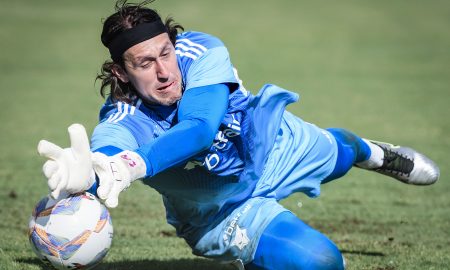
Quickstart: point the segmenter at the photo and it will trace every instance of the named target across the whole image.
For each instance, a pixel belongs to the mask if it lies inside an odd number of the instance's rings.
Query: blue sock
[[[352,167],[356,163],[361,162],[366,160],[370,158],[371,152],[370,147],[359,137],[353,133],[347,130],[340,128],[330,128],[326,130],[331,133],[336,140],[338,148],[338,154],[337,161],[333,172],[321,183],[325,183],[329,181],[340,177],[346,174]]]

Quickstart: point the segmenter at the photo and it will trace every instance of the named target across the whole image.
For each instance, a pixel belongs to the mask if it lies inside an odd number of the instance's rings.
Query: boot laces
[[[396,175],[403,175],[410,176],[411,173],[414,167],[414,160],[404,155],[392,150],[382,146],[380,146],[384,151],[384,156],[383,165],[376,170],[382,171],[389,172]]]

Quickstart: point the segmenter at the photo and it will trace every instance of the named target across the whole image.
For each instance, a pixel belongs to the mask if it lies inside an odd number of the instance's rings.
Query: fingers
[[[80,124],[72,124],[68,129],[69,134],[71,143],[71,147],[75,156],[75,158],[80,159],[82,159],[90,156],[90,150],[89,141],[85,128]]]
[[[89,140],[85,128],[80,124],[72,124],[68,129],[70,139],[71,143],[71,147],[76,158],[85,158],[90,155],[90,151]],[[63,150],[62,148],[50,142],[45,140],[41,140],[38,145],[38,152],[40,155],[53,160],[57,159],[61,154]]]
[[[110,180],[110,177],[108,171],[108,166],[106,161],[107,159],[106,155],[103,154],[98,152],[94,152],[92,156],[92,163],[94,170],[98,177],[100,182],[99,186],[97,189],[97,195],[98,195],[100,199],[104,200],[107,198],[110,191],[112,187],[113,181]]]
[[[117,207],[118,203],[118,198],[121,191],[122,191],[121,184],[120,180],[116,180],[105,182],[104,180],[103,184],[101,180],[100,181],[100,185],[97,190],[97,195],[98,195],[100,199],[104,200],[105,205],[109,208],[113,208]]]
[[[66,184],[63,178],[59,178],[61,179],[58,182],[57,180],[56,188],[51,192],[51,196],[55,199],[57,199],[59,196],[61,192],[65,186]]]
[[[62,175],[59,173],[55,173],[49,177],[48,178],[48,186],[51,191],[53,191],[57,188],[60,183],[62,179]]]
[[[118,197],[110,197],[105,201],[105,205],[109,208],[116,208],[118,205]]]
[[[46,177],[46,178],[50,179],[53,175],[54,174],[55,174],[59,167],[57,163],[58,162],[56,162],[52,160],[48,160],[44,163],[43,168],[43,172]]]
[[[107,199],[112,188],[112,181],[107,181],[109,182],[103,181],[103,184],[101,180],[100,181],[100,185],[97,190],[97,195],[98,195],[100,199],[104,200]]]
[[[58,199],[60,192],[59,188],[58,190],[56,190],[52,192],[50,193],[52,194],[50,194],[52,198],[56,200],[57,199]]]
[[[105,205],[109,208],[114,208],[118,206],[118,199],[119,195],[122,190],[121,184],[120,180],[114,180],[115,183],[112,188],[109,194],[108,193],[108,197],[105,201]]]
[[[100,181],[99,186],[97,189],[97,194],[99,198],[103,200],[105,205],[109,208],[113,208],[117,207],[118,203],[118,199],[119,193],[123,190],[122,186],[122,182],[121,178],[114,174],[119,172],[119,169],[115,163],[110,161],[108,157],[101,153],[97,152],[92,154],[92,163],[95,171]]]
[[[59,158],[60,157],[63,150],[62,148],[50,142],[45,140],[41,140],[39,143],[37,148],[38,152],[40,155],[49,159],[55,160]]]
[[[77,192],[84,188],[82,180],[83,181],[87,179],[92,169],[91,160],[91,155],[88,136],[87,136],[85,128],[79,124],[73,124],[68,129],[68,131],[72,147],[63,149],[57,145],[45,140],[41,140],[38,145],[37,150],[40,155],[49,159],[43,166],[43,172],[48,180],[48,185],[51,192],[50,196],[56,199],[65,192]]]
[[[40,155],[49,159],[43,166],[43,171],[44,175],[48,178],[48,184],[49,188],[52,192],[51,193],[51,197],[55,199],[59,197],[60,192],[63,187],[62,178],[60,173],[58,173],[59,166],[55,160],[59,159],[63,152],[62,148],[52,143],[45,140],[41,140],[38,145],[38,152]]]

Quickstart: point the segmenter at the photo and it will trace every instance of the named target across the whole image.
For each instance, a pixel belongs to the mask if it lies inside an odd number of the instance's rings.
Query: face
[[[137,44],[127,50],[123,55],[125,70],[118,68],[114,72],[124,83],[131,82],[138,92],[144,102],[155,105],[163,105],[168,106],[173,104],[179,100],[182,94],[181,79],[181,74],[178,65],[174,47],[169,38],[168,33],[164,33]]]

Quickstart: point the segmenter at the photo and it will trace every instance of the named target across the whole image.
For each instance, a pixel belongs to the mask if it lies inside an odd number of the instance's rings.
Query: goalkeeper
[[[338,128],[322,129],[297,117],[285,110],[285,106],[298,100],[298,95],[274,85],[266,85],[254,96],[244,88],[231,61],[226,47],[218,38],[201,32],[187,32],[170,18],[163,22],[155,10],[145,7],[150,1],[139,4],[130,4],[120,0],[116,5],[116,12],[104,20],[101,40],[110,53],[112,59],[105,62],[98,77],[102,81],[101,94],[108,97],[100,112],[100,122],[93,132],[90,145],[84,127],[76,124],[70,127],[71,147],[63,149],[47,141],[41,141],[38,146],[39,153],[48,158],[43,169],[53,196],[58,197],[60,192],[74,193],[89,189],[103,200],[108,207],[117,207],[120,193],[138,178],[162,195],[169,223],[175,227],[178,236],[184,238],[195,254],[249,269],[344,269],[344,260],[337,247],[326,236],[307,225],[277,202],[295,192],[302,192],[313,198],[320,194],[320,185],[343,176],[354,166],[387,175],[404,183],[418,185],[429,185],[438,180],[439,170],[431,160],[409,148],[363,139],[347,130]]]

